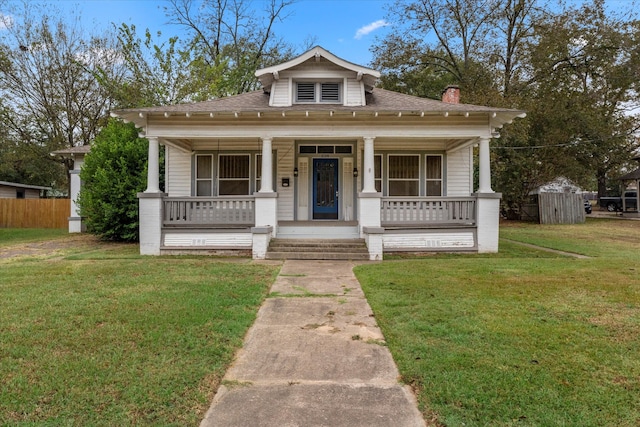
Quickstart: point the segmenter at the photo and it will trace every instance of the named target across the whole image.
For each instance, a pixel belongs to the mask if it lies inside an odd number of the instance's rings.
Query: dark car
[[[586,214],[591,214],[592,212],[592,207],[589,201],[588,200],[584,200],[584,207]]]

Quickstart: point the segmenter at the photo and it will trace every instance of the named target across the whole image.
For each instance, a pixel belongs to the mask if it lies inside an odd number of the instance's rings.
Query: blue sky
[[[289,8],[290,15],[282,22],[277,23],[274,30],[281,37],[301,50],[305,39],[315,36],[317,44],[346,60],[362,65],[369,65],[372,57],[369,48],[375,41],[375,36],[382,36],[391,29],[384,22],[388,0],[299,0]],[[166,3],[161,0],[53,0],[52,3],[57,4],[62,11],[79,10],[88,28],[107,28],[111,22],[133,24],[141,31],[148,27],[153,32],[160,30],[166,36],[175,35],[180,29],[166,24],[167,20],[162,8]],[[253,0],[257,6],[262,0]]]

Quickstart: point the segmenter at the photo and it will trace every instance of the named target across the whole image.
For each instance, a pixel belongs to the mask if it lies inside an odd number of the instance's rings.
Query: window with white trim
[[[443,159],[442,155],[426,155],[426,196],[442,196],[442,167]]]
[[[213,196],[213,155],[207,155],[196,155],[196,183],[195,187],[196,192],[196,196]]]
[[[255,178],[256,176],[255,183],[255,190],[256,192],[261,190],[261,185],[262,163],[262,156],[263,155],[260,154],[256,155],[256,162]]]
[[[374,158],[374,176],[375,188],[377,192],[382,192],[382,155],[375,155]]]
[[[325,82],[321,83],[317,82],[296,82],[295,99],[295,103],[341,103],[342,99],[341,94],[341,89],[342,85],[338,82]]]
[[[250,154],[244,155],[219,155],[218,164],[218,194],[222,196],[225,195],[248,195],[250,186]]]
[[[388,155],[388,192],[389,196],[419,196],[420,186],[420,155]]]

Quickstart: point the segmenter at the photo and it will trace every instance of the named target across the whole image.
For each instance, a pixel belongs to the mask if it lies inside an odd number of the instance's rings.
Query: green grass
[[[28,229],[6,228],[0,228],[0,247],[16,244],[33,242],[58,238],[62,238],[68,236],[68,230],[64,229]]]
[[[446,255],[393,261],[356,267],[356,272],[401,372],[402,380],[415,388],[421,410],[431,425],[460,426],[637,426],[640,422],[640,254],[640,221],[590,220],[585,224],[573,226],[545,226],[515,223],[501,228],[501,235],[512,240],[538,244],[546,247],[590,255],[590,259],[578,259],[537,251],[503,240],[499,255]]]
[[[93,246],[67,250],[54,256],[23,257],[0,260],[0,406],[0,425],[196,425],[203,416],[221,379],[276,275],[278,267],[195,257],[143,257],[136,255],[136,245],[108,245],[94,242]]]

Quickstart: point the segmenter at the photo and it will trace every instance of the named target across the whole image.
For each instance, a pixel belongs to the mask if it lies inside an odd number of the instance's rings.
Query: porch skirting
[[[164,229],[162,235],[162,245],[160,249],[161,254],[192,253],[216,253],[222,251],[226,254],[251,254],[251,250],[253,246],[253,235],[250,228],[224,229],[209,229],[205,228],[197,229],[184,229],[177,228],[173,229]]]
[[[470,227],[468,228],[432,229],[394,229],[386,230],[382,238],[384,252],[414,252],[437,251],[455,252],[458,251],[477,251],[477,234],[475,228]]]
[[[278,221],[270,216],[267,222],[262,217],[262,209],[256,209],[252,199],[235,200],[231,198],[200,200],[166,198],[161,194],[140,194],[141,210],[141,253],[152,255],[186,253],[250,256],[254,259],[266,259],[271,238],[292,239],[342,239],[365,240],[370,260],[382,260],[385,252],[495,252],[498,248],[498,226],[497,213],[500,194],[476,194],[471,197],[457,198],[405,198],[401,199],[381,198],[379,193],[363,194],[361,199],[372,204],[356,221]],[[269,196],[255,199],[273,206],[278,199],[270,192]],[[225,223],[220,222],[219,217],[224,217]],[[275,224],[257,225],[258,222]]]

